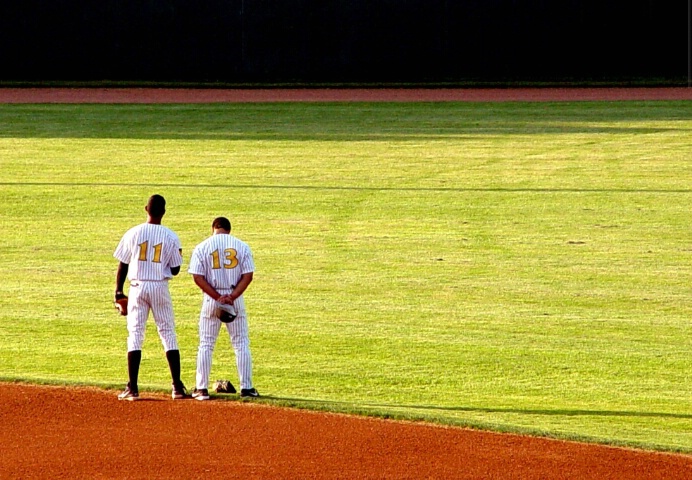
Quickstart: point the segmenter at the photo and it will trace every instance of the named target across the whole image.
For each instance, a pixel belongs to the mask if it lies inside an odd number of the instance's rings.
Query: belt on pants
[[[163,280],[133,280],[130,282],[130,286],[136,287],[140,285],[142,283],[157,283],[168,282],[168,278]]]

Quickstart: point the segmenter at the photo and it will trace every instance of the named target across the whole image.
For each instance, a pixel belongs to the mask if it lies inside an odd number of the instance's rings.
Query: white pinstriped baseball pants
[[[196,385],[197,389],[207,389],[211,370],[213,352],[222,324],[215,315],[217,302],[205,294],[199,320],[199,334],[200,342],[197,357]],[[252,359],[249,346],[250,345],[247,316],[243,307],[239,312],[238,316],[233,322],[225,324],[235,353],[237,370],[241,389],[249,389],[253,387],[252,376]]]
[[[176,335],[172,302],[168,286],[168,281],[132,281],[128,294],[128,310],[127,321],[128,337],[127,342],[129,351],[141,350],[144,341],[146,324],[150,310],[153,315],[161,341],[165,351],[179,349]]]

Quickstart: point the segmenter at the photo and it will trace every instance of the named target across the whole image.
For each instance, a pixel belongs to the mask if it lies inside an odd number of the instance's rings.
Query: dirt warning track
[[[552,88],[484,89],[339,89],[190,89],[152,88],[0,88],[0,103],[232,103],[255,102],[441,102],[445,101],[480,102],[515,101],[590,101],[603,100],[610,101],[633,100],[692,100],[692,88],[674,87],[670,88]]]

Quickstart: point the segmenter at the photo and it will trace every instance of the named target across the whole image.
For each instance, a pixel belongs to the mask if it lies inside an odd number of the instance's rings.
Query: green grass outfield
[[[0,380],[121,388],[126,380],[126,325],[112,307],[116,261],[111,255],[124,231],[145,219],[143,207],[149,194],[162,193],[169,202],[164,223],[180,234],[186,267],[192,248],[209,234],[212,217],[229,215],[236,234],[252,246],[258,271],[246,297],[250,315],[256,385],[267,403],[426,421],[692,453],[692,102],[681,102],[438,104],[55,105],[1,105],[0,113]],[[197,315],[202,296],[187,273],[171,281],[186,384],[194,387]],[[160,343],[150,320],[140,378],[142,389],[168,390],[170,379]],[[219,338],[212,377],[236,379],[234,359],[227,337]]]

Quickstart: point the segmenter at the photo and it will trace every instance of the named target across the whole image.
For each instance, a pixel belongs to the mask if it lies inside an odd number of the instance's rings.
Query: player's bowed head
[[[160,222],[166,211],[166,201],[162,195],[155,194],[150,196],[146,205],[145,208],[148,214],[150,220],[149,223],[156,223],[160,224]]]
[[[213,234],[229,234],[231,230],[231,224],[229,220],[225,217],[218,217],[213,220],[212,225],[212,230]]]

